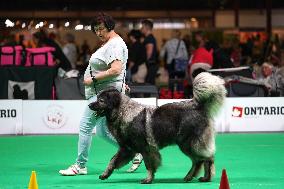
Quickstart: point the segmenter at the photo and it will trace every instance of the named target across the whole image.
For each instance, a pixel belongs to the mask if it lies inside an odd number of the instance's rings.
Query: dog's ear
[[[107,106],[107,109],[111,109],[110,110],[114,108],[118,108],[120,104],[121,100],[121,94],[118,90],[113,87],[109,87],[111,88],[107,88],[102,91],[98,94],[98,99],[101,98],[105,99],[105,102]]]
[[[112,106],[112,108],[116,108],[119,107],[121,100],[121,94],[118,90],[114,89],[116,90],[111,90],[107,91],[107,95],[108,101],[109,106]]]

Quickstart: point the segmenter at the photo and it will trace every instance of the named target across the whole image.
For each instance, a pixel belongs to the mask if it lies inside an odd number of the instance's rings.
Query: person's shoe
[[[141,165],[143,158],[143,156],[141,154],[137,153],[134,158],[132,162],[132,166],[126,171],[130,173],[131,173],[137,170],[140,165]]]
[[[82,168],[81,169],[79,165],[75,164],[73,165],[72,165],[66,169],[64,170],[60,170],[59,173],[60,174],[64,176],[69,176],[82,175],[86,175],[87,173],[87,167]]]

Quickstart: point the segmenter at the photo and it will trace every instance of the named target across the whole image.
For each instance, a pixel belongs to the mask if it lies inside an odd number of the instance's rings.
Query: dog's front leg
[[[99,176],[99,179],[104,180],[108,178],[112,173],[114,169],[114,163],[117,158],[117,154],[112,157],[114,158],[112,158],[104,172]]]
[[[135,155],[135,153],[131,151],[124,148],[120,148],[118,152],[113,156],[106,169],[99,177],[102,180],[104,180],[108,178],[112,173],[114,169],[117,169],[125,165],[131,160],[132,160]]]
[[[151,152],[142,153],[144,160],[145,165],[147,170],[148,175],[147,176],[145,179],[141,180],[141,184],[151,184],[154,178],[154,175],[158,167],[161,163],[161,156],[158,150],[154,149],[153,149],[149,151]]]

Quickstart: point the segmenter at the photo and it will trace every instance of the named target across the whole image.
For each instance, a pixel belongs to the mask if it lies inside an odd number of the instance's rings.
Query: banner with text
[[[22,100],[1,100],[0,103],[0,134],[22,134],[22,109]]]
[[[84,111],[87,106],[87,101],[83,100],[4,100],[0,100],[0,135],[3,134],[74,134],[78,133],[79,129],[80,120]],[[258,97],[256,98],[251,97],[247,98],[227,98],[224,105],[220,111],[219,115],[215,117],[215,127],[218,132],[269,132],[284,131],[284,98],[278,97],[268,97],[264,98]],[[166,99],[144,98],[134,98],[134,100],[142,104],[154,106],[160,106],[167,103],[183,101],[182,100]]]
[[[225,106],[226,111],[223,118],[225,121],[225,125],[224,132],[253,132],[280,131],[284,131],[284,98],[276,97],[259,97],[255,98],[227,98]]]

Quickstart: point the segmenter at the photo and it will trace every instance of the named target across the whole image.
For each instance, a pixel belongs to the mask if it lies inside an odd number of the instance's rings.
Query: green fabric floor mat
[[[1,164],[0,169],[0,189],[27,189],[32,170],[36,171],[39,189],[47,189],[56,188],[60,189],[81,188],[85,189],[116,188],[133,188],[137,189],[144,188],[153,188],[157,189],[174,188],[218,189],[219,187],[222,169],[226,169],[231,189],[248,189],[263,188],[284,189],[284,133],[271,133],[269,134],[218,134],[216,141],[217,150],[215,160],[216,174],[212,182],[208,183],[202,183],[198,182],[197,178],[188,183],[183,183],[183,178],[191,167],[191,161],[184,154],[180,152],[177,146],[167,147],[161,151],[162,157],[162,165],[158,170],[153,184],[149,185],[143,185],[139,183],[147,174],[143,163],[135,173],[125,173],[130,164],[114,172],[109,179],[102,181],[97,178],[103,171],[112,156],[116,151],[116,147],[97,137],[93,138],[88,167],[89,174],[84,176],[60,176],[58,172],[61,169],[66,168],[74,162],[77,154],[77,135],[25,136],[4,136],[0,137],[0,160]]]

